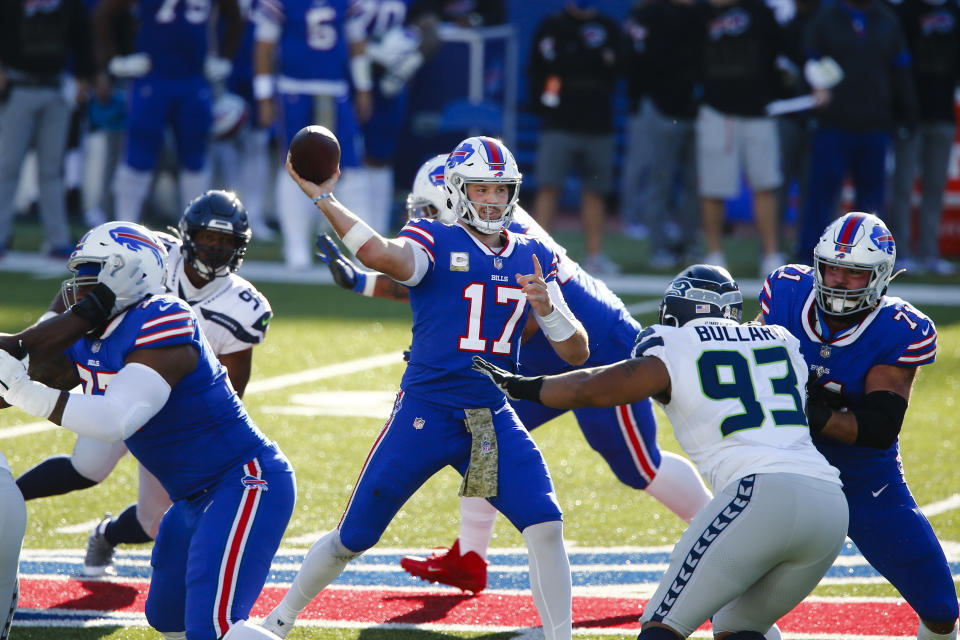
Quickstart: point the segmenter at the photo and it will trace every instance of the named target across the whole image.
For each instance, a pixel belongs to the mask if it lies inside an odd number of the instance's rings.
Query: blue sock
[[[137,517],[137,507],[135,503],[130,505],[118,516],[110,521],[104,529],[104,535],[108,542],[115,546],[124,543],[146,543],[154,540],[144,530]]]
[[[97,485],[95,481],[89,479],[78,472],[67,455],[62,455],[48,458],[27,471],[15,480],[25,500],[64,494],[72,491],[85,489]]]

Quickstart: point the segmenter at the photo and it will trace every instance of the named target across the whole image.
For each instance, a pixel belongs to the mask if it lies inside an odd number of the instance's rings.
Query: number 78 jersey
[[[741,325],[732,320],[711,319],[691,322],[680,328],[656,325],[645,330],[638,339],[635,356],[657,357],[666,365],[671,382],[670,402],[661,405],[671,422],[677,440],[715,491],[744,476],[756,473],[793,473],[839,482],[839,474],[813,445],[804,413],[806,368],[797,340],[781,326]]]

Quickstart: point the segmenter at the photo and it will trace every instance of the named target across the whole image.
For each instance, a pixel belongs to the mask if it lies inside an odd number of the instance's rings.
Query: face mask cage
[[[438,219],[439,215],[437,207],[430,201],[424,198],[415,198],[412,194],[408,196],[406,204],[408,219],[424,218],[429,219]]]
[[[465,222],[483,233],[491,234],[499,232],[511,222],[518,197],[520,183],[519,179],[489,178],[470,178],[468,182],[462,175],[453,176],[456,189],[459,195],[459,201],[457,205],[457,215]],[[499,205],[493,205],[468,199],[466,191],[468,184],[505,185],[509,188],[507,204]],[[482,208],[492,207],[503,210],[500,217],[495,219],[487,219],[482,217],[479,212]]]
[[[222,234],[231,236],[238,246],[233,247],[212,245],[196,241],[194,236],[197,232],[210,229],[189,228],[183,245],[188,263],[206,280],[211,280],[218,277],[224,277],[238,270],[244,258],[246,249],[246,243],[243,238],[235,234]]]
[[[69,269],[75,273],[74,277],[63,281],[61,285],[61,298],[66,308],[68,309],[78,302],[81,297],[79,294],[81,289],[92,287],[98,283],[98,275],[104,261],[92,262],[89,261],[75,265],[68,265]]]
[[[822,258],[814,255],[816,273],[815,290],[817,303],[821,310],[830,315],[842,317],[852,315],[873,308],[882,293],[879,285],[881,277],[878,273],[878,268],[865,265],[839,262]],[[847,289],[840,287],[830,287],[825,284],[825,270],[827,266],[833,266],[870,272],[870,276],[866,286],[858,289]]]

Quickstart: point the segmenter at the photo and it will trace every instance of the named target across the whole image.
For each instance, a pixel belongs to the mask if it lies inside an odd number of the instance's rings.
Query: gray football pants
[[[0,467],[0,640],[6,640],[18,599],[18,569],[19,557],[25,532],[26,518],[26,506],[22,495],[9,470]]]
[[[39,208],[45,231],[45,242],[48,249],[61,248],[71,243],[66,210],[63,176],[64,160],[70,116],[70,108],[59,88],[14,86],[5,105],[0,110],[0,245],[8,245],[12,227],[14,199],[23,160],[31,144],[36,148],[40,199]]]
[[[669,567],[643,613],[641,622],[655,621],[665,624],[686,637],[712,616],[714,633],[750,630],[763,633],[808,595],[833,563],[845,540],[848,522],[848,507],[840,485],[802,475],[775,473],[746,476],[726,487],[698,513],[673,550]]]

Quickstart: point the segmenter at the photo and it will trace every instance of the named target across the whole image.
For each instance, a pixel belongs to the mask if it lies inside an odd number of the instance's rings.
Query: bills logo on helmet
[[[439,164],[431,170],[428,176],[430,182],[433,186],[438,187],[442,187],[444,182],[444,164]]]
[[[469,142],[464,142],[454,151],[447,158],[446,166],[451,169],[463,163],[467,160],[474,154],[475,150]]]
[[[871,239],[876,247],[888,254],[893,254],[895,249],[895,243],[892,234],[884,226],[877,224],[871,232]]]
[[[155,258],[158,264],[163,264],[163,249],[149,238],[141,234],[132,228],[128,227],[117,227],[109,231],[111,238],[118,244],[129,249],[134,252],[138,252],[145,249],[151,252]]]

